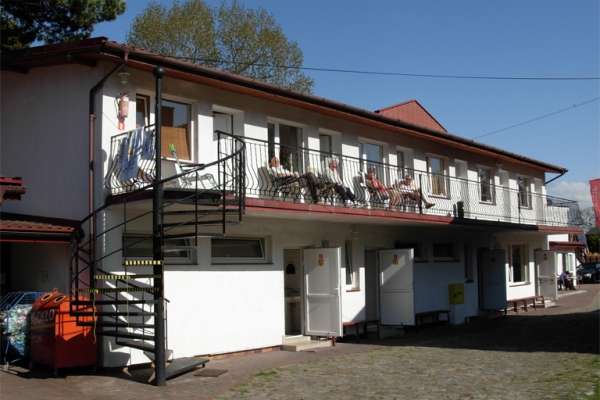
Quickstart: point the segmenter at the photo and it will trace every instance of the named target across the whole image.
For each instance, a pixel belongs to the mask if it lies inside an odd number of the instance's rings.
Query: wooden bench
[[[361,334],[360,331],[362,326],[362,331],[364,336],[366,336],[368,327],[370,325],[375,325],[377,330],[377,337],[379,337],[379,320],[367,320],[365,321],[352,321],[343,323],[343,329],[345,335],[346,328],[354,328],[354,334],[357,340],[360,341]]]
[[[415,325],[417,328],[425,324],[445,324],[449,323],[449,310],[433,310],[431,311],[421,312],[415,314]],[[441,316],[445,316],[445,319],[440,318]]]
[[[528,311],[528,305],[532,305],[534,309],[537,309],[537,301],[541,301],[543,305],[545,301],[544,296],[529,296],[531,297],[526,297],[515,299],[508,300],[506,308],[505,307],[504,312],[505,316],[511,307],[515,313],[519,313],[518,312],[520,304],[524,310],[524,311]]]

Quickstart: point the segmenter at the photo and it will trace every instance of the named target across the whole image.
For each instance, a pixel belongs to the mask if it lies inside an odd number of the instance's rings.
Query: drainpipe
[[[88,167],[88,216],[94,212],[95,206],[94,186],[95,180],[94,156],[95,150],[95,123],[97,118],[96,113],[95,97],[97,93],[103,86],[107,79],[126,65],[128,57],[128,52],[125,52],[122,62],[117,65],[113,68],[92,87],[89,92],[89,143],[88,156],[89,160]],[[89,226],[90,244],[89,248],[90,254],[89,277],[89,288],[95,289],[95,282],[93,278],[96,272],[95,265],[95,242],[96,232],[95,215],[89,219]],[[97,359],[102,361],[103,355],[102,348],[99,344],[96,348]],[[93,299],[95,295],[92,290],[89,297]]]
[[[95,210],[94,200],[94,170],[95,134],[96,110],[95,97],[98,91],[102,88],[104,84],[111,76],[124,67],[128,59],[128,50],[124,54],[122,62],[114,67],[91,88],[89,92],[89,151],[88,180],[89,188],[88,201],[89,215]],[[92,227],[94,224],[93,218],[91,219]]]

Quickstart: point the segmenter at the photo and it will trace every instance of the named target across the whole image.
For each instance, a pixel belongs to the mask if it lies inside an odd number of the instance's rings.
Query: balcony
[[[522,190],[449,176],[395,166],[390,164],[367,161],[345,155],[326,153],[306,148],[288,146],[244,137],[245,144],[245,172],[243,182],[247,199],[268,200],[307,205],[318,203],[321,207],[355,208],[357,214],[364,214],[366,210],[379,210],[400,215],[442,217],[456,221],[568,227],[580,225],[582,221],[577,203],[529,190]],[[154,174],[153,152],[139,143],[132,149],[134,131],[112,137],[110,156],[104,184],[113,196],[147,186]],[[201,176],[188,177],[182,176],[165,184],[169,189],[182,191],[197,190],[229,190],[228,186],[233,185],[227,178],[232,175],[229,171],[214,167],[205,169]],[[177,160],[175,156],[162,159],[163,178],[183,174],[190,166]],[[234,152],[234,141],[229,137],[221,137],[215,141],[215,158]],[[144,134],[152,134],[151,128],[144,128]],[[225,168],[239,168],[231,164]],[[124,160],[126,153],[130,161]]]
[[[520,192],[516,189],[438,174],[434,174],[384,163],[367,161],[345,155],[325,153],[307,148],[285,146],[245,137],[246,147],[246,195],[250,198],[269,199],[308,204],[316,202],[333,207],[350,207],[391,212],[450,217],[462,220],[474,220],[515,224],[567,227],[582,224],[577,202],[528,191]],[[314,198],[311,186],[315,186],[318,198]],[[280,165],[271,163],[275,156]],[[406,175],[411,177],[410,185],[405,179]],[[331,167],[332,160],[336,167],[334,172]],[[351,193],[354,201],[347,201]]]

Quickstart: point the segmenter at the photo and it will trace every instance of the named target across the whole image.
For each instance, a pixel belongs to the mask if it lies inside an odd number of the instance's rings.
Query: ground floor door
[[[304,266],[304,282],[305,294],[304,298],[305,306],[305,334],[312,336],[338,337],[343,335],[342,326],[341,291],[341,248],[321,248],[319,249],[306,249],[303,254]]]
[[[493,250],[487,249],[479,249],[478,260],[481,286],[480,297],[481,300],[480,305],[483,310],[499,310],[506,308],[507,296],[506,261],[506,254],[504,250],[500,249]]]
[[[545,250],[536,250],[535,253],[536,272],[537,278],[536,286],[536,291],[540,296],[544,296],[544,298],[556,300],[557,298],[557,273],[556,252]]]
[[[414,294],[414,280],[413,249],[396,249],[392,250],[385,250],[379,251],[380,320],[382,325],[414,325],[415,321]]]
[[[302,249],[285,249],[283,254],[284,262],[284,292],[285,326],[285,336],[291,336],[301,335],[303,331],[303,319],[302,304],[303,282]]]

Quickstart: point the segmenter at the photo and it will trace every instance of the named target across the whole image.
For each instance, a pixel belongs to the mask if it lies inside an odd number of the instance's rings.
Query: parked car
[[[577,278],[578,282],[585,283],[596,283],[600,282],[600,263],[588,263],[590,264],[585,264],[580,267],[577,271]]]

